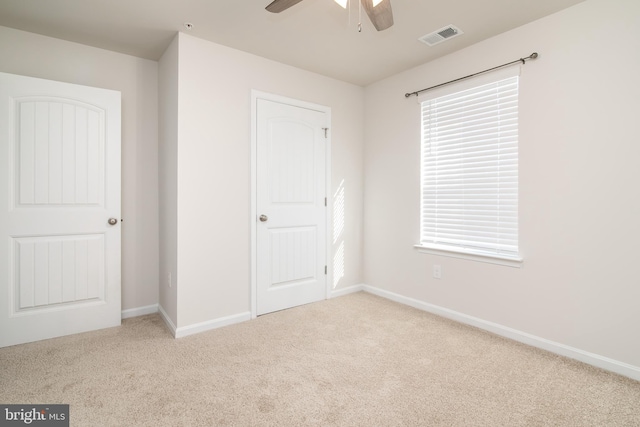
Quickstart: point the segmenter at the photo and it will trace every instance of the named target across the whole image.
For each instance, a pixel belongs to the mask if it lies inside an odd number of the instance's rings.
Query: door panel
[[[306,123],[301,123],[293,120],[281,118],[271,118],[269,122],[269,144],[267,156],[270,163],[268,167],[271,172],[268,176],[271,193],[270,202],[274,204],[303,205],[313,204],[315,199],[315,138],[316,129]]]
[[[16,174],[17,195],[16,206],[73,204],[74,205],[103,205],[104,167],[104,132],[105,112],[70,100],[60,99],[56,100],[30,97],[16,100],[15,112],[19,122],[19,130],[15,136]]]
[[[316,227],[295,227],[293,228],[287,228],[273,229],[269,230],[269,238],[271,245],[271,288],[286,285],[297,285],[316,280],[316,268],[315,264],[317,259],[316,249],[317,245],[317,231]]]
[[[79,236],[61,236],[13,238],[14,246],[10,257],[14,259],[12,275],[14,279],[13,290],[15,297],[15,313],[42,308],[61,303],[78,303],[94,300],[104,300],[105,243],[103,235],[83,235]]]
[[[0,73],[0,198],[0,237],[7,243],[0,246],[0,347],[118,325],[121,317],[120,286],[120,94],[113,91]],[[118,224],[108,225],[108,218],[117,218]]]
[[[327,126],[325,112],[259,99],[257,105],[257,205],[258,217],[264,214],[266,221],[257,220],[257,315],[324,299],[326,295],[326,277],[325,273],[326,257],[326,140],[323,128]]]

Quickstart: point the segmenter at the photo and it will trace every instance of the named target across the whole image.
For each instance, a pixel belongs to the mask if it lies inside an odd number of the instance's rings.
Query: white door
[[[327,116],[324,112],[266,100],[257,99],[257,163],[256,167],[257,189],[257,293],[256,310],[258,315],[324,299],[326,295],[326,140]]]
[[[120,93],[113,91],[0,73],[0,347],[119,325],[121,316],[120,265]]]

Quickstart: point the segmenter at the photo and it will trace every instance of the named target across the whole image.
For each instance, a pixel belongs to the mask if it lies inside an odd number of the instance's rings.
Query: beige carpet
[[[70,403],[71,426],[480,426],[640,426],[640,383],[526,346],[367,294],[359,293],[260,317],[256,320],[177,340],[171,338],[158,314],[125,320],[122,327],[0,349],[0,403]]]

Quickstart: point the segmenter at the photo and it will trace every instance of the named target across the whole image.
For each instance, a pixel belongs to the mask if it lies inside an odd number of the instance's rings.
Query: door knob
[[[109,218],[108,223],[111,225],[116,225],[118,222],[119,221],[115,218]]]
[[[268,218],[266,215],[262,214],[263,215],[260,215],[259,219],[261,222],[265,222],[269,219]]]

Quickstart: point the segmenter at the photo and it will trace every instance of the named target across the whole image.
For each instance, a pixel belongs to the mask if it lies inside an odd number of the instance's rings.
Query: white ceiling
[[[194,36],[324,75],[363,86],[434,59],[578,3],[585,0],[391,0],[395,24],[388,30],[377,32],[362,11],[362,33],[357,31],[359,11],[355,0],[347,12],[332,0],[306,0],[279,14],[272,14],[264,9],[271,0],[0,0],[0,25],[59,38],[154,60],[158,60],[178,30]],[[433,47],[418,42],[417,38],[450,24],[457,26],[465,33]],[[191,22],[195,27],[190,31],[185,29],[184,22]],[[521,52],[524,57],[532,52]]]

